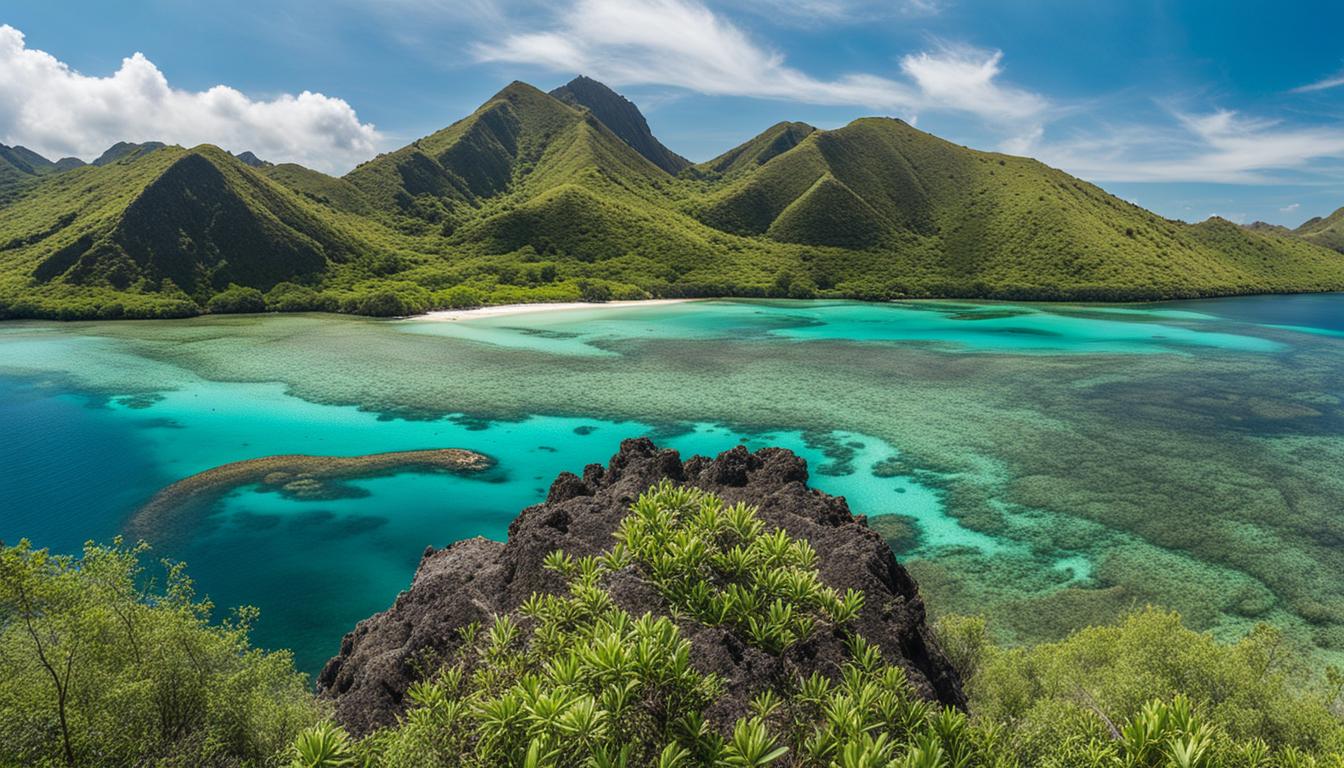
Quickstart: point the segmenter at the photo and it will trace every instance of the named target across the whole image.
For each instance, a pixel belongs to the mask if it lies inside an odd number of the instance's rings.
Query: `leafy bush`
[[[604,283],[594,283],[587,281],[579,281],[578,286],[581,298],[585,302],[603,303],[612,300],[612,292],[609,286]]]
[[[282,312],[294,312],[328,310],[333,309],[331,302],[311,288],[287,282],[282,282],[273,287],[266,295],[265,302],[267,311]]]
[[[267,653],[251,647],[247,636],[256,611],[243,608],[223,624],[209,624],[210,602],[197,600],[181,565],[167,563],[161,580],[149,578],[140,565],[147,547],[87,545],[79,558],[32,549],[26,541],[0,550],[0,765],[180,766],[275,765],[297,732],[318,720],[319,710],[287,652]]]
[[[1342,728],[1323,700],[1291,691],[1263,630],[1230,647],[1182,628],[1175,616],[1154,611],[1137,614],[1121,627],[1092,629],[1061,644],[1030,650],[1000,650],[989,644],[983,620],[949,618],[940,627],[944,644],[968,675],[975,717],[931,705],[915,696],[901,668],[886,663],[877,648],[846,627],[862,605],[862,594],[839,595],[819,581],[810,545],[766,528],[754,509],[664,482],[641,496],[616,531],[614,545],[602,554],[579,557],[554,551],[544,565],[566,577],[565,594],[535,594],[515,613],[463,629],[460,649],[429,680],[411,688],[412,707],[398,724],[352,744],[330,723],[310,730],[294,745],[295,765],[602,767],[607,766],[804,766],[822,768],[958,768],[974,766],[1089,766],[1093,768],[1189,768],[1339,765],[1316,760],[1341,747]],[[837,669],[794,670],[752,692],[750,713],[717,728],[704,713],[726,682],[696,671],[681,628],[691,621],[722,627],[768,653],[779,655],[814,632],[837,632],[846,638],[847,658]],[[614,604],[606,586],[631,575],[654,586],[666,601],[667,615],[634,617]]]
[[[431,679],[410,690],[414,705],[398,726],[371,735],[357,745],[358,757],[375,765],[530,766],[851,766],[884,765],[905,755],[915,765],[938,765],[939,756],[963,760],[983,747],[962,713],[940,710],[915,696],[901,667],[886,664],[877,648],[845,627],[862,603],[858,594],[840,595],[820,584],[811,546],[780,531],[767,531],[753,507],[727,507],[718,497],[664,483],[641,496],[615,535],[616,543],[601,555],[576,558],[560,550],[548,557],[545,566],[567,577],[567,594],[534,594],[515,615],[497,616],[490,626],[464,628],[462,649]],[[729,629],[744,640],[777,655],[790,643],[824,627],[846,635],[849,659],[837,670],[793,672],[754,693],[751,712],[720,731],[706,720],[705,711],[725,682],[694,670],[690,646],[677,625],[688,617]],[[667,600],[670,615],[634,617],[616,606],[604,587],[615,575],[633,573],[655,585]],[[299,743],[295,754],[312,754]]]
[[[1094,752],[1124,760],[1133,727],[1142,729],[1157,746],[1170,741],[1173,734],[1161,735],[1165,722],[1188,719],[1188,712],[1197,712],[1208,727],[1196,741],[1207,742],[1205,765],[1256,765],[1240,759],[1246,750],[1264,749],[1288,763],[1288,754],[1319,755],[1344,753],[1344,726],[1339,717],[1339,674],[1333,671],[1324,679],[1285,643],[1278,630],[1263,624],[1237,643],[1221,644],[1208,635],[1184,628],[1177,614],[1149,608],[1135,612],[1114,626],[1090,627],[1060,642],[1006,650],[990,644],[983,619],[950,616],[939,621],[937,632],[944,648],[961,673],[979,725],[1005,727],[1012,752],[1023,765],[1063,763],[1089,765],[1152,765],[1152,760],[1126,763],[1085,761]],[[1183,738],[1194,735],[1190,728],[1177,728]]]
[[[851,627],[865,600],[858,592],[839,593],[821,582],[811,545],[765,525],[754,508],[665,482],[640,495],[604,552],[580,557],[556,550],[543,563],[566,584],[560,593],[532,595],[516,612],[460,629],[462,643],[408,691],[410,707],[398,724],[358,740],[327,720],[287,655],[252,649],[247,634],[256,612],[244,609],[221,625],[209,623],[210,603],[197,600],[181,565],[168,563],[160,581],[142,570],[145,547],[87,546],[80,557],[54,555],[24,543],[0,550],[0,765],[221,766],[521,766],[525,768],[751,766],[827,768],[938,768],[1074,766],[1081,768],[1306,768],[1344,765],[1344,726],[1339,717],[1344,675],[1330,668],[1323,678],[1266,626],[1227,646],[1183,627],[1177,615],[1148,608],[1116,625],[1085,629],[1058,643],[1011,649],[995,647],[981,618],[946,617],[937,626],[940,644],[963,674],[973,716],[932,705],[917,696],[903,671]],[[746,691],[749,711],[730,721],[710,710],[730,682],[697,670],[687,633],[698,625],[714,626],[783,661],[778,673]],[[665,610],[635,616],[617,606],[610,589],[633,580],[656,589]],[[809,638],[842,637],[844,660],[823,666],[796,663]]]
[[[227,289],[211,297],[206,306],[208,312],[212,314],[228,314],[257,313],[267,311],[267,302],[265,297],[259,289],[230,284]]]

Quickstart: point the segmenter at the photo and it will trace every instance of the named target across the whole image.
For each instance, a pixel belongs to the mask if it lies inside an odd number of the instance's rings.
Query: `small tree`
[[[295,734],[318,719],[318,709],[308,691],[305,676],[295,673],[289,653],[265,653],[251,647],[247,636],[256,611],[241,609],[231,621],[212,626],[209,601],[197,601],[182,564],[166,563],[161,583],[148,578],[140,564],[147,546],[123,547],[119,539],[110,546],[87,545],[79,558],[33,549],[27,541],[0,550],[0,765],[149,765],[261,764],[274,761]]]

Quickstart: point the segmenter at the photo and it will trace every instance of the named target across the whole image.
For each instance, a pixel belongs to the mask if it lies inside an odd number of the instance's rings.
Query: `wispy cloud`
[[[91,159],[115,142],[157,140],[188,145],[211,142],[231,151],[251,150],[272,161],[292,161],[329,171],[343,170],[373,154],[380,138],[374,126],[360,121],[354,110],[346,101],[311,92],[281,95],[268,100],[255,100],[228,86],[218,85],[202,92],[173,89],[162,72],[140,52],[123,60],[117,72],[105,77],[83,75],[44,51],[27,48],[23,34],[12,26],[0,24],[0,141],[19,143],[53,158],[68,155]]]
[[[1230,109],[1197,114],[1173,111],[1171,124],[1113,126],[1056,142],[1039,142],[1025,149],[1048,163],[1093,180],[1104,181],[1170,182],[1174,181],[1249,184],[1282,182],[1288,172],[1299,175],[1318,172],[1344,157],[1344,130],[1330,126],[1291,126],[1275,120],[1247,117]]]
[[[1320,80],[1292,89],[1290,93],[1307,93],[1332,89],[1337,87],[1344,86],[1344,70],[1343,70],[1332,75]]]
[[[1286,206],[1279,208],[1279,211],[1285,213],[1291,213],[1295,212],[1300,209],[1301,205],[1300,203],[1295,202]]]
[[[898,17],[913,18],[937,16],[950,4],[948,0],[745,0],[737,5],[749,11],[767,14],[776,19],[783,17],[789,20],[831,24],[854,24],[880,19]]]
[[[900,62],[901,78],[864,72],[829,78],[816,77],[790,65],[783,53],[762,45],[725,17],[697,0],[576,0],[535,31],[516,33],[476,45],[475,52],[481,61],[534,65],[565,73],[586,73],[614,85],[669,85],[704,94],[787,100],[820,105],[860,106],[910,117],[924,111],[954,111],[997,122],[1010,121],[1020,130],[1021,123],[1034,121],[1049,105],[1044,97],[1001,83],[1003,53],[947,44],[933,50],[905,56]]]

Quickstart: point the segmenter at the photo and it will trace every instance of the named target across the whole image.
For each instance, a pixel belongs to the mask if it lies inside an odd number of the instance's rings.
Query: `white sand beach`
[[[577,302],[533,303],[489,306],[472,309],[435,311],[406,318],[417,321],[455,321],[486,317],[493,317],[563,310],[586,309],[605,309],[626,308],[636,306],[656,306],[690,302],[695,299],[650,299],[601,302]]]

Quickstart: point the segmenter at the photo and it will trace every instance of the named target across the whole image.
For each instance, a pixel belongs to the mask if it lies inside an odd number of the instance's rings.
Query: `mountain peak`
[[[256,168],[263,168],[273,165],[270,162],[260,159],[252,151],[245,151],[234,155],[238,160],[251,167]]]
[[[115,144],[91,163],[96,166],[103,166],[127,158],[148,153],[166,146],[163,142],[153,141],[141,143],[126,142],[122,141]]]
[[[520,80],[514,80],[495,94],[489,101],[519,97],[529,97],[544,94],[541,90],[530,84]]]
[[[671,174],[675,174],[692,164],[687,160],[671,151],[654,137],[645,118],[636,105],[599,81],[580,75],[565,85],[550,92],[550,95],[570,105],[587,109],[610,130],[646,159]]]
[[[805,122],[778,122],[757,136],[700,166],[701,169],[725,176],[730,176],[756,168],[777,156],[789,151],[818,129]]]

